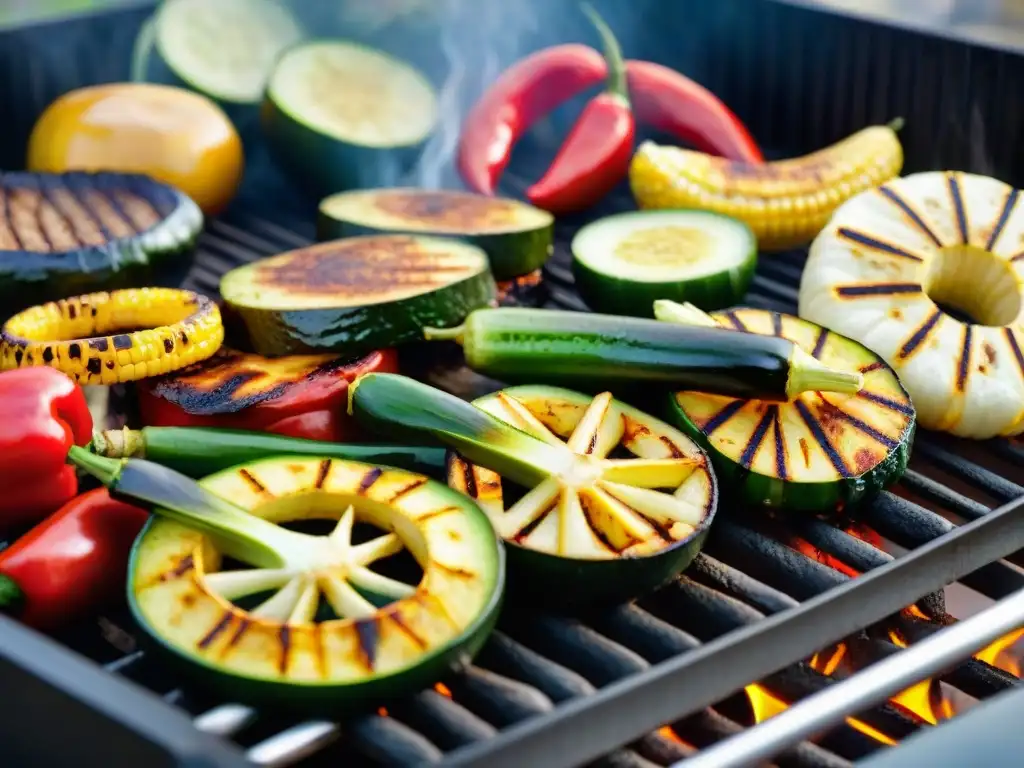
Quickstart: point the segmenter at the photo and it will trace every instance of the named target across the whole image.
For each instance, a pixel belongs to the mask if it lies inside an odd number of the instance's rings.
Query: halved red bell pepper
[[[124,593],[128,562],[133,543],[149,517],[147,510],[110,498],[107,488],[98,488],[72,499],[0,554],[0,610],[39,630],[52,630],[76,618],[90,614]]]
[[[358,376],[370,372],[398,372],[398,359],[395,350],[376,351],[353,362],[327,355],[305,355],[270,358],[223,348],[210,359],[167,376],[140,381],[138,387],[140,415],[145,426],[203,426],[258,431],[329,442],[344,442],[359,434],[357,426],[346,410],[349,384]]]
[[[93,423],[83,392],[67,375],[55,369],[41,366],[0,372],[0,488],[0,529],[35,523],[75,496],[79,487],[75,469],[64,462],[71,445],[85,445],[91,440]]]

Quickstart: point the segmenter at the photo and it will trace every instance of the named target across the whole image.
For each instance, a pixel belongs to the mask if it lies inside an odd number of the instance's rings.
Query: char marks
[[[381,476],[383,474],[383,470],[379,467],[373,467],[367,471],[361,479],[357,491],[359,495],[365,495]]]
[[[768,430],[778,415],[778,410],[776,406],[769,406],[766,410],[744,448],[740,458],[740,464],[744,467],[749,469],[753,462],[759,448],[764,440]]]
[[[930,239],[938,248],[945,246],[941,240],[918,212],[894,190],[889,185],[884,185],[878,189],[885,197],[895,205],[916,225],[918,229]]]
[[[914,416],[914,409],[909,405],[875,393],[862,389],[856,396],[871,402],[908,416]]]
[[[956,173],[951,173],[947,175],[947,182],[957,221],[958,231],[961,244],[968,245],[970,240],[969,225],[966,208],[963,201],[962,192]]]
[[[322,489],[330,473],[333,463],[332,459],[324,459],[319,463],[315,486],[316,489]]]
[[[1019,197],[1019,192],[1016,188],[1012,188],[1007,196],[1001,212],[993,228],[990,236],[985,246],[986,250],[993,251],[1010,217]]]
[[[835,447],[817,419],[805,403],[798,398],[793,403],[798,413],[822,450],[826,455],[836,471],[843,478],[848,478],[852,475],[841,455]]]
[[[924,261],[922,257],[896,245],[875,238],[862,232],[845,227],[841,227],[836,231],[839,237],[875,251],[888,254],[920,263]]]
[[[835,288],[836,295],[843,298],[861,298],[883,296],[908,295],[920,294],[924,291],[920,283],[877,283],[842,285]]]
[[[1008,327],[1003,329],[1009,345],[1014,355],[1022,376],[1024,376],[1024,353],[1017,341],[1015,331]]]
[[[262,495],[269,495],[269,494],[266,488],[259,479],[254,476],[248,469],[243,468],[238,470],[239,475],[253,490]]]
[[[779,407],[777,405],[769,406],[769,411],[772,415],[775,447],[775,453],[776,473],[778,478],[785,480],[789,478],[787,455]]]
[[[380,640],[379,626],[377,617],[364,618],[353,622],[358,641],[360,657],[368,670],[373,671],[375,667],[376,656]]]
[[[915,351],[924,343],[937,325],[941,317],[942,313],[937,307],[916,330],[904,344],[901,348],[897,356],[901,360],[905,360],[912,356]]]
[[[828,339],[829,332],[825,327],[820,328],[811,354],[815,359],[820,358],[820,356]]]
[[[221,618],[197,644],[197,649],[204,650],[214,642],[218,636],[228,628],[234,619],[233,611],[225,610]]]
[[[964,325],[962,345],[958,363],[956,385],[956,389],[959,393],[964,391],[971,363],[972,351],[972,342],[973,326],[969,324]]]
[[[734,400],[725,406],[705,422],[703,426],[703,430],[710,435],[722,427],[731,419],[743,408],[745,401],[739,400]]]

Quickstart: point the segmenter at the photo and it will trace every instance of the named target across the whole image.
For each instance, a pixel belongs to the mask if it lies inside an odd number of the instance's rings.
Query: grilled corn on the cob
[[[830,147],[802,157],[758,166],[734,162],[702,153],[645,142],[638,148],[630,167],[630,183],[639,206],[646,209],[668,209],[691,208],[707,210],[739,219],[748,224],[757,236],[761,250],[781,250],[806,244],[820,232],[839,205],[862,191],[879,185],[898,175],[904,162],[902,148],[893,126],[874,126],[863,130]]]
[[[81,384],[114,384],[167,373],[208,358],[221,346],[224,332],[219,309],[209,298],[190,291],[161,288],[143,288],[90,294],[32,307],[10,318],[0,332],[0,370],[44,364],[59,369]]]

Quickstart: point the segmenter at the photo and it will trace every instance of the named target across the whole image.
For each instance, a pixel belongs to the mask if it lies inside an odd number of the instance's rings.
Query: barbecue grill
[[[172,677],[135,640],[130,618],[115,609],[49,639],[0,617],[0,683],[8,708],[0,723],[3,765],[155,765],[207,767],[352,765],[549,766],[733,766],[770,763],[785,768],[840,768],[848,765],[1015,765],[1024,739],[1012,718],[1024,703],[1014,659],[1006,649],[1024,614],[1024,443],[1002,440],[973,444],[919,431],[910,468],[900,485],[857,512],[829,521],[807,517],[774,519],[738,509],[722,509],[703,553],[680,579],[640,602],[581,619],[508,615],[472,667],[394,706],[341,722],[298,719],[212,698]],[[764,144],[786,154],[807,152],[870,124],[904,116],[907,171],[951,168],[988,173],[1021,186],[1024,167],[1018,141],[1024,118],[1013,92],[1024,71],[1024,57],[965,36],[935,34],[832,13],[809,2],[676,0],[670,12],[653,0],[633,10],[640,18],[664,20],[628,41],[628,47],[694,76],[724,97]],[[5,105],[0,167],[18,167],[31,123],[53,97],[76,86],[125,78],[128,49],[149,9],[134,7],[0,33],[0,103]],[[222,273],[238,264],[312,242],[311,211],[249,144],[250,173],[239,201],[227,215],[209,223],[186,287],[214,296]],[[802,252],[762,258],[748,304],[795,313]],[[582,220],[559,224],[556,253],[544,272],[542,299],[549,307],[587,311],[573,289],[566,244]],[[444,359],[412,351],[410,359],[431,382],[469,398],[495,386]],[[519,193],[553,151],[541,134],[524,141],[506,181],[506,192]],[[604,203],[601,215],[631,207],[625,190]]]

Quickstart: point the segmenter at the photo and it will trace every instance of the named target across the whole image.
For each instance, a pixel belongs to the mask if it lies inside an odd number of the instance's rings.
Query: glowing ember
[[[444,685],[438,682],[434,687],[435,691],[444,696],[448,698],[452,698],[452,695],[449,689]]]
[[[1013,653],[1009,650],[1024,637],[1024,627],[1002,638],[976,654],[975,658],[1001,669],[1017,677],[1021,677],[1020,653]]]

